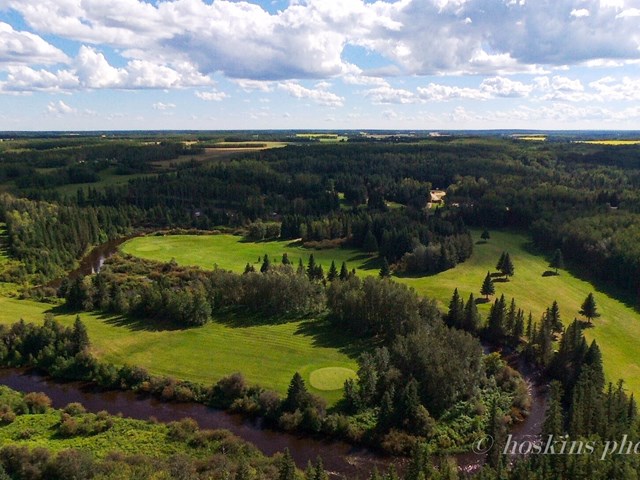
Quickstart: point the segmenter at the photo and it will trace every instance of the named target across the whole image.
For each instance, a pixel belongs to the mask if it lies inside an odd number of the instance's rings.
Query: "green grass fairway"
[[[140,365],[157,374],[210,384],[231,373],[241,371],[249,383],[273,389],[284,394],[294,373],[299,371],[309,386],[311,372],[325,367],[357,368],[355,359],[359,349],[349,344],[346,338],[333,332],[325,322],[317,320],[305,320],[275,325],[238,326],[234,319],[223,319],[200,328],[168,330],[146,328],[142,322],[132,322],[123,318],[90,313],[80,313],[81,318],[87,326],[93,350],[101,359],[118,364]],[[0,324],[11,324],[22,318],[26,321],[40,322],[50,305],[31,301],[0,297]],[[311,392],[319,394],[333,404],[341,397],[341,391],[323,391],[310,387]],[[76,314],[62,313],[55,317],[64,324],[71,325]]]
[[[347,379],[355,379],[357,375],[355,371],[351,369],[342,367],[327,367],[315,370],[309,376],[311,386],[316,389],[323,391],[342,390],[344,383]]]
[[[259,267],[258,257],[268,254],[272,263],[279,263],[285,251],[295,268],[301,258],[305,267],[312,252],[316,262],[321,263],[326,274],[333,259],[338,270],[344,260],[349,269],[354,268],[376,274],[381,266],[375,256],[365,254],[358,250],[345,248],[327,249],[316,249],[304,248],[299,242],[281,241],[248,242],[239,236],[224,234],[222,235],[178,235],[137,237],[128,241],[121,246],[121,250],[125,253],[150,260],[169,261],[174,258],[179,264],[197,266],[209,269],[216,265],[221,268],[242,273],[247,262]]]
[[[517,234],[491,231],[491,239],[485,244],[475,244],[473,257],[451,270],[433,276],[417,278],[402,278],[398,280],[413,287],[420,293],[437,299],[444,310],[447,305],[456,286],[465,300],[471,292],[480,298],[479,291],[487,271],[494,272],[496,264],[502,251],[509,251],[515,267],[515,276],[508,283],[495,282],[496,295],[504,294],[508,301],[514,296],[519,307],[532,312],[535,320],[539,320],[545,308],[551,305],[554,299],[558,301],[563,321],[567,324],[577,317],[580,306],[589,292],[594,292],[601,318],[594,320],[594,328],[584,330],[588,339],[596,339],[603,352],[605,372],[611,382],[623,377],[629,390],[635,393],[636,397],[640,394],[640,314],[630,306],[611,297],[588,282],[577,278],[564,270],[557,276],[542,277],[545,271],[550,270],[547,259],[528,250],[528,237]],[[489,304],[479,306],[485,319],[489,309]],[[474,231],[474,241],[479,239],[480,231]]]

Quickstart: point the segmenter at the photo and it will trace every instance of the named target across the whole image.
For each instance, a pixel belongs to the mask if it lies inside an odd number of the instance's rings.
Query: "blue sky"
[[[211,0],[0,0],[0,130],[189,129],[482,129],[505,128],[540,129],[640,129],[640,0],[269,0],[248,2]]]

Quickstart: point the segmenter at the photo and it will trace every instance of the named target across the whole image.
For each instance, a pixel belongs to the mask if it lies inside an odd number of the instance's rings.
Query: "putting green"
[[[319,390],[323,391],[342,390],[344,383],[347,379],[354,379],[357,375],[355,371],[351,369],[342,367],[326,367],[315,370],[310,373],[309,379],[311,386]]]

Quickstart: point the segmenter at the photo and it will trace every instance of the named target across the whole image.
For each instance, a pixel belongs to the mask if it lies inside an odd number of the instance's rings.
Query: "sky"
[[[640,129],[640,0],[263,0],[241,1],[211,0],[0,0],[0,130],[301,129],[391,129],[428,130],[475,129]]]

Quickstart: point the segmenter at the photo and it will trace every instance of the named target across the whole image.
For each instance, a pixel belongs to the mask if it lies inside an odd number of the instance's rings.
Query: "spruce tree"
[[[365,235],[363,242],[362,249],[366,252],[373,253],[378,251],[378,244],[376,239],[371,230],[369,229]]]
[[[503,267],[506,255],[506,252],[503,251],[496,265],[496,270],[500,272],[502,272]]]
[[[516,320],[513,331],[513,335],[518,343],[522,337],[524,333],[524,312],[519,308],[516,316]]]
[[[504,459],[503,451],[505,446],[506,438],[506,426],[504,420],[504,416],[502,412],[498,407],[495,397],[492,402],[488,421],[487,432],[487,437],[493,439],[493,444],[487,454],[487,464],[493,468],[499,468]]]
[[[306,273],[305,268],[302,261],[302,258],[299,258],[298,266],[296,272],[297,275],[305,275]]]
[[[507,334],[514,337],[514,332],[517,314],[515,299],[512,298],[508,311],[506,315],[505,328]]]
[[[244,270],[244,274],[249,274],[247,273],[255,272],[255,269],[253,265],[249,263],[247,263]]]
[[[481,320],[475,300],[473,294],[470,295],[465,306],[464,312],[463,329],[469,332],[474,333],[478,331],[480,327]]]
[[[487,274],[483,282],[480,293],[485,296],[486,300],[488,301],[490,295],[494,295],[495,293],[495,287],[492,280],[490,272],[487,272]]]
[[[548,311],[549,321],[550,325],[554,332],[563,332],[563,325],[560,318],[560,314],[559,305],[555,299],[551,307]]]
[[[86,327],[78,315],[77,315],[73,325],[72,336],[72,340],[76,351],[79,352],[84,350],[89,347],[90,343],[89,338]]]
[[[343,261],[341,267],[339,275],[339,279],[344,281],[345,280],[349,277],[349,272],[347,267],[346,262]]]
[[[338,276],[338,272],[335,263],[336,262],[332,260],[327,276],[327,280],[331,281],[335,280]]]
[[[269,258],[267,254],[265,254],[263,258],[263,262],[261,266],[260,271],[262,273],[264,273],[268,271],[271,265],[270,259]]]
[[[494,340],[501,340],[505,335],[506,302],[503,294],[499,299],[496,299],[490,310],[490,311],[487,323],[487,331],[490,338]]]
[[[505,255],[504,260],[502,264],[502,268],[500,270],[502,274],[508,277],[510,277],[514,275],[515,271],[513,263],[510,256],[508,252]]]
[[[390,269],[390,267],[386,257],[383,257],[383,263],[379,273],[380,278],[389,278],[391,274]]]
[[[301,375],[297,371],[293,376],[287,391],[287,395],[283,403],[283,410],[286,411],[293,412],[298,409],[302,411],[308,406],[310,399],[310,395],[307,389],[304,381]]]
[[[296,480],[297,476],[295,463],[292,457],[288,448],[286,448],[280,462],[278,469],[278,480]]]
[[[448,313],[445,318],[446,323],[451,327],[461,328],[463,323],[464,315],[464,305],[463,301],[460,296],[457,288],[456,288],[449,303],[449,308]]]
[[[485,228],[481,234],[481,239],[486,241],[490,239],[490,232],[486,229]]]
[[[593,293],[589,293],[583,303],[579,312],[583,316],[588,319],[589,324],[591,324],[593,319],[600,317],[600,315],[597,310],[597,307]]]
[[[555,269],[556,276],[558,273],[558,269],[563,269],[564,267],[564,261],[563,257],[562,252],[560,249],[556,249],[553,255],[552,259],[550,263],[550,267]]]
[[[542,429],[543,436],[553,435],[555,437],[560,437],[564,432],[564,413],[562,405],[563,392],[562,385],[557,381],[551,382],[548,404]]]
[[[307,270],[306,271],[307,275],[310,279],[314,279],[317,272],[317,268],[315,260],[313,253],[311,254],[310,254],[307,266]]]
[[[289,258],[287,252],[283,253],[281,262],[285,265],[290,265],[291,263],[290,259]]]

